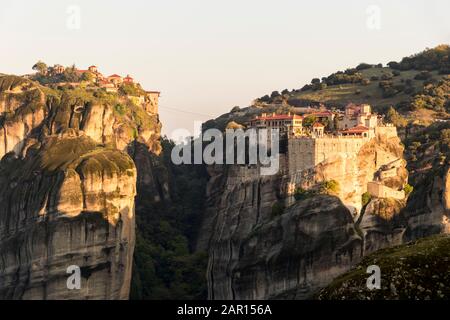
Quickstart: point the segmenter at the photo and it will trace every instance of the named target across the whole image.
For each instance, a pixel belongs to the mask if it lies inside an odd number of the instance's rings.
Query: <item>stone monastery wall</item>
[[[405,198],[405,193],[402,189],[401,191],[395,190],[382,184],[378,182],[372,181],[373,182],[368,182],[367,189],[370,195],[375,197],[382,198],[392,198],[401,200]]]
[[[305,137],[293,138],[288,140],[287,160],[288,166],[288,171],[292,173],[298,171],[302,171],[313,167],[327,159],[339,155],[356,155],[364,144],[369,140],[368,138],[356,137],[334,136],[326,136],[317,138]]]
[[[364,144],[371,139],[357,136],[336,136],[328,135],[321,137],[309,137],[303,136],[288,139],[287,157],[286,157],[288,172],[302,171],[313,167],[325,160],[340,155],[344,155],[351,156],[356,155]],[[397,131],[395,126],[380,126],[375,128],[375,135],[384,135],[388,138],[397,137]],[[398,159],[392,155],[381,150],[377,152],[377,167]]]
[[[395,126],[389,125],[385,125],[387,126],[381,126],[375,127],[375,134],[378,135],[384,135],[388,138],[395,137],[397,137],[397,130]]]

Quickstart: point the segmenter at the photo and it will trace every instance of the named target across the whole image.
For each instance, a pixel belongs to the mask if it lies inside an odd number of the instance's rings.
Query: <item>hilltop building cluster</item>
[[[371,106],[366,104],[359,105],[353,104],[348,104],[345,108],[345,112],[325,110],[311,112],[300,115],[288,113],[289,114],[278,114],[274,113],[270,114],[265,113],[251,120],[248,124],[249,127],[256,128],[278,129],[281,134],[289,138],[293,138],[305,136],[316,138],[333,135],[334,136],[347,136],[367,138],[371,138],[375,136],[376,132],[376,128],[381,127],[389,126],[388,124],[384,124],[382,116],[376,114],[371,111]]]
[[[286,173],[300,172],[311,169],[329,159],[334,159],[338,157],[351,158],[357,156],[363,146],[371,139],[381,134],[387,138],[397,137],[396,127],[383,121],[383,117],[372,112],[370,105],[364,104],[359,105],[348,104],[343,111],[317,110],[299,115],[290,113],[286,114],[263,114],[246,123],[248,128],[266,128],[269,132],[269,138],[271,129],[279,129],[281,139],[287,140],[286,148],[283,152]],[[404,192],[395,190],[374,181],[367,186],[367,191],[373,196],[392,197],[398,199],[404,199]],[[376,154],[377,169],[400,160],[379,149]]]
[[[75,67],[69,67],[67,68],[59,64],[55,64],[54,66],[41,70],[36,74],[49,78],[56,79],[56,81],[49,83],[54,86],[64,86],[68,85],[72,87],[78,87],[85,83],[85,87],[92,90],[101,89],[105,91],[114,93],[118,92],[120,87],[126,85],[136,88],[140,88],[140,84],[136,82],[128,73],[127,76],[123,77],[117,74],[113,74],[105,77],[94,64],[85,69],[79,69]],[[160,94],[160,91],[150,91],[138,90],[143,93],[136,97],[129,96],[141,103],[148,99],[152,106],[151,110],[146,110],[153,113],[157,113]],[[81,80],[78,81],[62,81],[59,79],[65,79],[64,74],[68,71],[76,74],[76,78]],[[35,75],[26,75],[25,77],[30,78]]]
[[[135,84],[134,79],[129,75],[123,77],[117,74],[113,74],[108,76],[104,76],[98,69],[96,65],[92,65],[85,69],[79,69],[75,68],[75,72],[82,78],[94,83],[98,84],[101,88],[105,88],[106,90],[111,92],[116,91],[119,86],[124,83],[129,84]],[[53,67],[49,67],[46,75],[59,75],[63,74],[67,69],[63,66],[56,63]]]

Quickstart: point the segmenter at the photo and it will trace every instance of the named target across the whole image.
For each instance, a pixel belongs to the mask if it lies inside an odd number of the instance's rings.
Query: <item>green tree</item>
[[[407,120],[403,117],[391,106],[388,111],[386,115],[386,117],[387,121],[388,121],[397,127],[406,127],[407,123]]]
[[[44,62],[39,60],[36,64],[33,65],[32,69],[40,73],[41,74],[46,74],[47,72],[48,67],[47,66]]]
[[[367,205],[370,201],[371,200],[371,196],[369,192],[364,192],[366,193],[363,193],[361,197],[362,205],[363,206]]]
[[[81,80],[90,82],[94,80],[95,79],[95,75],[92,72],[88,71],[86,73],[85,71],[81,77]]]
[[[414,189],[413,186],[409,185],[410,184],[405,184],[404,188],[403,189],[406,195],[409,195],[413,190]]]
[[[323,182],[320,187],[320,192],[322,193],[329,194],[338,193],[340,189],[339,184],[336,180],[329,180]]]
[[[441,143],[443,146],[445,151],[446,151],[450,150],[450,129],[444,129],[441,131],[440,138]]]
[[[64,80],[68,82],[77,82],[81,81],[81,77],[77,71],[75,64],[70,67],[66,68],[63,74]]]
[[[313,123],[316,122],[316,117],[312,115],[308,115],[303,121],[303,126],[308,127],[312,126]]]
[[[283,214],[284,210],[284,206],[279,200],[272,205],[272,216],[275,217]]]

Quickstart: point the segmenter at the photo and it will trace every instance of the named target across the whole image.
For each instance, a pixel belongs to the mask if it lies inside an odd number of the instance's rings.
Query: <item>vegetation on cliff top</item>
[[[450,258],[450,237],[446,235],[438,235],[400,246],[383,249],[365,257],[361,263],[354,269],[345,274],[338,277],[332,283],[317,294],[317,298],[323,300],[331,299],[344,300],[351,300],[355,299],[370,300],[380,299],[384,300],[401,299],[418,299],[422,300],[449,299],[450,295],[450,274],[449,270]],[[367,290],[366,281],[369,276],[366,272],[368,265],[379,265],[381,272],[381,290]]]
[[[45,172],[50,173],[57,171],[65,171],[68,169],[73,169],[83,176],[93,174],[113,176],[115,174],[125,173],[135,168],[134,163],[128,155],[116,149],[110,149],[96,143],[90,138],[86,136],[77,136],[73,130],[67,130],[71,133],[66,132],[62,135],[58,136],[51,136],[42,143],[38,143],[29,148],[36,150],[34,165],[39,166],[39,169]]]
[[[435,119],[450,119],[450,105],[449,100],[450,88],[449,65],[450,47],[446,45],[441,45],[403,59],[400,63],[391,62],[386,66],[363,63],[355,67],[336,72],[326,77],[312,79],[311,84],[306,85],[299,89],[276,91],[257,99],[251,107],[245,108],[233,108],[230,112],[208,121],[204,125],[205,129],[213,127],[224,129],[229,122],[244,123],[262,112],[281,112],[296,111],[296,108],[324,104],[329,107],[343,107],[349,103],[367,103],[373,106],[375,111],[388,115],[393,120],[397,126],[404,127],[409,123],[420,123],[428,125]]]
[[[312,104],[324,103],[333,106],[343,106],[349,102],[360,103],[370,103],[377,111],[383,111],[392,106],[405,112],[426,109],[436,112],[448,112],[450,107],[448,103],[449,85],[450,81],[447,75],[450,74],[450,47],[446,45],[441,45],[411,56],[403,58],[401,62],[390,62],[385,68],[380,64],[374,65],[363,63],[354,68],[350,68],[343,71],[339,71],[321,79],[317,78],[312,79],[311,84],[303,86],[300,90],[284,90],[281,94],[276,91],[257,100],[258,103],[279,103],[284,102],[293,106],[302,106]]]

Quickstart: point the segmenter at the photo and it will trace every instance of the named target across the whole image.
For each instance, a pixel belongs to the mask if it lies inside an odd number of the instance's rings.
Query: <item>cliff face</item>
[[[404,211],[408,223],[408,227],[406,231],[406,235],[408,239],[413,240],[439,233],[450,233],[450,168],[446,167],[442,167],[437,170],[433,170],[417,183],[417,187],[411,195],[407,205]]]
[[[160,127],[157,114],[146,113],[144,106],[134,104],[126,98],[99,92],[93,93],[83,89],[65,90],[53,90],[21,78],[12,76],[0,77],[0,106],[2,114],[0,118],[0,196],[3,205],[0,210],[0,299],[127,299],[129,295],[133,253],[135,242],[135,203],[137,172],[135,163],[127,153],[133,145],[138,143],[145,146],[143,153],[160,153],[159,137]],[[81,268],[81,289],[72,290],[67,289],[67,267],[75,265]]]
[[[259,169],[240,166],[213,167],[209,169],[211,177],[208,186],[208,204],[198,245],[199,250],[209,249],[209,260],[207,273],[209,297],[213,299],[228,299],[307,298],[338,275],[358,263],[364,255],[383,247],[401,242],[406,226],[401,212],[406,200],[372,197],[368,204],[362,202],[362,196],[367,190],[368,183],[373,182],[394,191],[401,190],[407,179],[403,150],[397,137],[378,136],[365,144],[358,153],[350,156],[343,155],[328,159],[313,168],[296,172],[287,172],[282,168],[279,174],[272,176],[259,176]],[[323,182],[335,180],[340,188],[326,195],[318,191]],[[294,190],[300,187],[309,192],[298,198]]]

